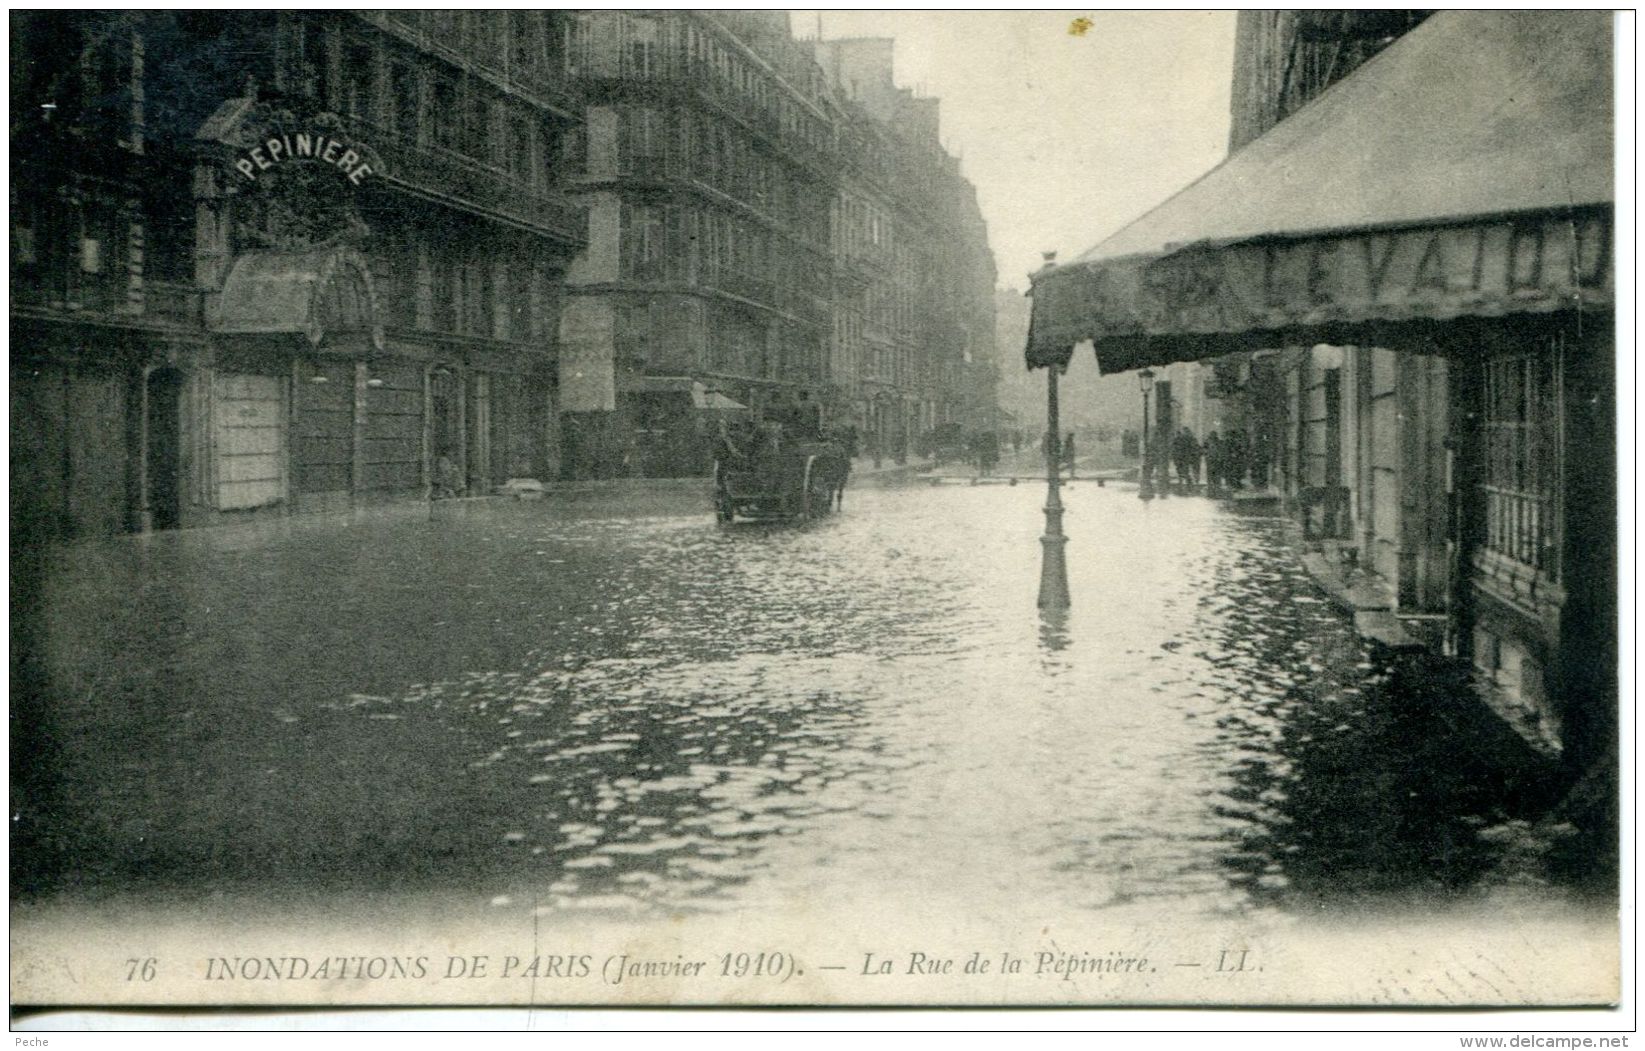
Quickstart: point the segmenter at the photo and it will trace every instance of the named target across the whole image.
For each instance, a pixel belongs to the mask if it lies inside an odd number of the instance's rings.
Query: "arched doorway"
[[[170,529],[180,526],[181,509],[180,488],[180,404],[183,382],[181,371],[171,367],[162,367],[148,371],[145,381],[144,486],[143,500],[144,526],[148,529]]]

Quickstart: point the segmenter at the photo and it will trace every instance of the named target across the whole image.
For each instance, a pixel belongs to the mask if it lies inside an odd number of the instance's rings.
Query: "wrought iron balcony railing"
[[[371,139],[387,166],[384,178],[413,191],[443,199],[475,211],[497,216],[579,247],[587,243],[587,217],[585,208],[556,192],[536,187],[509,171],[439,146],[424,146],[380,128],[372,128]]]
[[[558,50],[545,48],[540,58],[527,64],[510,61],[514,51],[505,35],[493,33],[489,39],[481,39],[472,20],[478,17],[507,17],[499,12],[420,11],[413,8],[357,12],[363,20],[413,45],[494,78],[500,83],[523,91],[537,101],[567,113],[575,113],[581,104],[565,72],[564,60]],[[545,32],[558,35],[560,28],[552,23],[543,27]],[[436,21],[456,17],[455,28]],[[500,37],[504,46],[495,46]]]

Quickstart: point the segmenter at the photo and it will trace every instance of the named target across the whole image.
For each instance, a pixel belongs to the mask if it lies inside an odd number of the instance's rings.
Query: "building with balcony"
[[[587,103],[579,192],[590,214],[590,247],[571,269],[561,325],[561,392],[568,465],[577,476],[682,475],[706,471],[716,415],[734,405],[756,412],[802,398],[816,405],[831,426],[852,427],[885,452],[904,453],[920,434],[948,420],[992,418],[993,267],[975,194],[937,138],[937,103],[892,86],[891,41],[796,42],[783,12],[606,12],[579,13],[566,60]]]
[[[373,501],[488,491],[510,477],[559,473],[557,337],[563,272],[587,240],[585,215],[561,190],[568,153],[580,149],[582,112],[563,70],[568,21],[558,12],[33,13],[14,15],[12,234],[12,487],[14,536],[84,536],[352,506]]]
[[[836,321],[830,375],[833,413],[858,429],[870,451],[901,460],[923,435],[947,423],[971,428],[997,428],[994,298],[995,268],[975,192],[939,139],[939,102],[894,84],[893,41],[882,37],[814,41],[815,55],[831,86],[840,130],[840,179],[833,211]]]
[[[568,470],[575,477],[689,475],[707,470],[714,407],[734,404],[758,411],[782,399],[823,397],[832,323],[829,209],[834,194],[836,145],[822,78],[806,50],[791,40],[783,12],[595,11],[577,14],[567,64],[587,103],[582,167],[575,185],[590,215],[590,245],[570,271],[561,328],[561,388]]]
[[[1089,339],[1105,372],[1191,363],[1215,412],[1245,428],[1259,454],[1237,469],[1243,479],[1271,482],[1314,548],[1309,563],[1370,638],[1395,649],[1428,650],[1468,671],[1488,705],[1567,773],[1615,777],[1618,661],[1612,14],[1587,11],[1310,12],[1243,12],[1237,36],[1232,154],[1221,166],[1070,263],[1035,275],[1030,365],[1056,365]]]

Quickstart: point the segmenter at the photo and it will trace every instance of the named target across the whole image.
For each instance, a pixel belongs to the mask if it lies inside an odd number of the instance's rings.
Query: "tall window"
[[[1564,348],[1554,339],[1544,352],[1496,358],[1487,363],[1485,373],[1485,423],[1487,460],[1484,480],[1486,549],[1535,570],[1553,580],[1559,577],[1559,544],[1557,508],[1561,468],[1561,407],[1560,366]]]
[[[667,128],[663,113],[648,107],[628,107],[622,112],[620,168],[624,173],[645,176],[661,176],[665,165]]]
[[[293,65],[299,93],[321,99],[325,104],[331,101],[325,97],[326,81],[325,29],[310,16],[301,20],[296,37],[296,52]]]
[[[636,205],[624,207],[621,252],[622,271],[625,277],[640,280],[662,280],[665,276],[664,219],[662,209],[653,206]]]
[[[414,235],[408,233],[401,238],[386,245],[384,265],[378,272],[379,288],[387,294],[382,297],[391,325],[415,327],[418,321],[417,306],[419,274],[418,249]]]
[[[508,156],[508,166],[511,174],[527,185],[531,184],[534,171],[531,126],[524,116],[510,115],[506,122],[510,132]]]
[[[474,258],[461,266],[458,275],[462,313],[462,330],[465,334],[489,338],[493,336],[494,288],[488,273],[489,263]]]
[[[373,49],[364,41],[350,41],[345,52],[342,64],[343,78],[344,106],[349,116],[370,120],[377,119],[374,95],[375,59]]]
[[[465,124],[466,140],[464,151],[471,157],[489,163],[497,163],[493,155],[491,125],[492,108],[490,99],[478,87],[474,82],[469,82]]]
[[[659,60],[660,26],[654,19],[647,17],[624,16],[624,27],[626,34],[626,76],[648,78],[660,73]]]
[[[415,68],[405,63],[394,63],[389,71],[396,133],[413,143],[417,140],[420,108],[420,91]]]
[[[453,150],[459,149],[461,122],[453,117],[457,112],[458,99],[456,84],[449,78],[441,77],[434,82],[432,90],[432,117],[430,124],[436,145]]]
[[[437,248],[431,259],[430,271],[433,279],[432,328],[437,331],[456,333],[458,329],[458,306],[460,299],[458,266],[449,255],[440,253]]]
[[[516,74],[529,73],[540,61],[543,54],[539,41],[543,15],[539,12],[516,10],[508,13],[510,24],[510,47],[511,65]]]

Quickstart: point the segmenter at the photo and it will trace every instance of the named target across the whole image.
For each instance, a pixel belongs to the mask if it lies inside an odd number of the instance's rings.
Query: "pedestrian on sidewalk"
[[[1259,434],[1252,444],[1250,455],[1251,484],[1254,489],[1267,489],[1270,481],[1272,447],[1266,436]]]
[[[1204,447],[1208,495],[1217,496],[1221,493],[1225,470],[1225,441],[1218,431],[1213,429],[1207,437]]]
[[[1249,459],[1249,447],[1243,430],[1235,429],[1228,434],[1226,448],[1227,482],[1230,489],[1236,491],[1242,489]]]
[[[996,432],[989,430],[981,433],[978,438],[977,454],[979,473],[984,476],[991,475],[997,467],[1000,454],[998,436]]]
[[[1200,451],[1198,442],[1190,429],[1184,425],[1172,439],[1171,458],[1176,471],[1179,486],[1185,493],[1192,492],[1196,480],[1193,476],[1196,472]]]
[[[1062,447],[1062,456],[1067,468],[1070,480],[1076,479],[1076,457],[1075,434],[1071,430],[1067,434]]]

